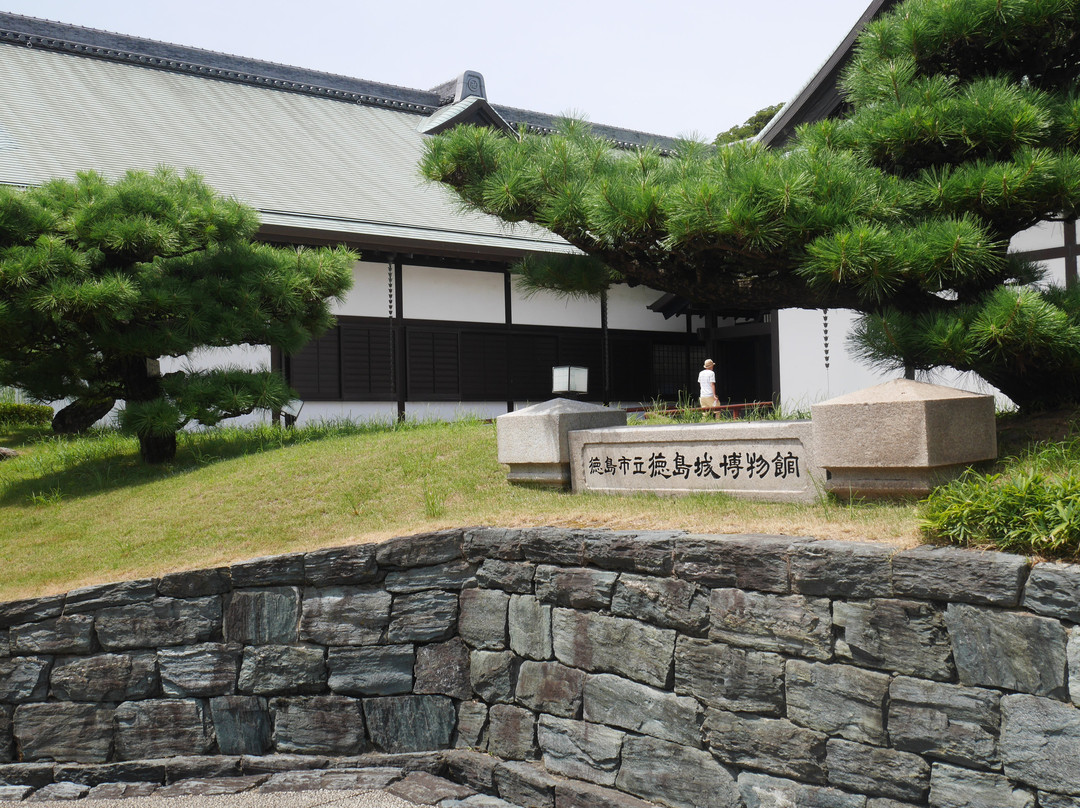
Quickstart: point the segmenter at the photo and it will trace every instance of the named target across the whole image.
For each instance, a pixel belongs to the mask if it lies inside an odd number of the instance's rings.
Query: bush
[[[0,402],[0,425],[10,426],[15,425],[50,425],[53,415],[53,409],[47,405],[28,404],[9,402]]]
[[[990,546],[1009,552],[1075,560],[1080,559],[1080,478],[1071,473],[1055,478],[1036,471],[1005,476],[1001,474],[986,475],[969,472],[957,480],[933,491],[924,504],[922,530],[927,537],[965,546]]]

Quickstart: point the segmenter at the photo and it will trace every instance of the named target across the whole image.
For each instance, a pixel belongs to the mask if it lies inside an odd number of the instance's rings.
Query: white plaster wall
[[[387,269],[386,264],[359,261],[354,264],[353,273],[353,287],[347,294],[343,302],[333,304],[332,310],[335,314],[353,316],[390,317]]]
[[[856,361],[846,348],[847,338],[857,314],[849,310],[829,309],[828,314],[830,367],[825,369],[823,319],[821,309],[785,309],[778,312],[781,404],[786,409],[805,409],[815,403],[881,383],[902,374],[875,371]]]
[[[487,419],[496,417],[507,412],[506,401],[492,402],[414,402],[406,403],[406,418],[419,421],[428,421],[432,420],[449,421],[476,418]]]
[[[1029,229],[1016,234],[1010,241],[1010,250],[1014,252],[1029,251],[1064,246],[1064,226],[1062,222],[1056,221],[1043,221]]]
[[[598,299],[586,298],[566,298],[543,292],[528,296],[523,293],[512,282],[512,322],[518,325],[532,325],[600,328],[600,304]]]
[[[661,297],[661,293],[643,286],[631,287],[621,284],[611,288],[608,293],[608,323],[610,329],[622,329],[675,332],[686,333],[686,319],[682,315],[666,319],[658,312],[651,311],[646,307]]]
[[[325,421],[336,421],[347,420],[360,423],[373,421],[388,422],[395,420],[397,416],[396,402],[327,402],[305,401],[296,421],[299,426]]]
[[[1046,276],[1036,286],[1043,288],[1053,286],[1064,287],[1066,283],[1065,272],[1065,258],[1044,260],[1040,262],[1041,266],[1046,270]]]
[[[263,345],[255,346],[244,344],[230,347],[200,349],[181,357],[163,357],[160,361],[161,371],[165,373],[192,368],[203,370],[237,367],[247,370],[269,370],[271,362],[271,348]]]
[[[403,271],[403,312],[406,319],[455,320],[470,322],[505,323],[505,306],[503,277],[502,273],[438,268],[404,266]]]

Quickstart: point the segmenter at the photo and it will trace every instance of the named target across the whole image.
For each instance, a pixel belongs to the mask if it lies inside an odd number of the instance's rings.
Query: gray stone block
[[[224,616],[224,636],[226,641],[241,643],[246,645],[285,644],[297,641],[300,609],[300,590],[296,587],[258,588],[236,590],[229,596]]]
[[[81,799],[89,793],[90,787],[82,784],[67,782],[55,782],[43,787],[27,798],[27,802],[36,802],[53,801],[57,802]]]
[[[616,781],[616,787],[642,798],[676,808],[742,808],[741,796],[732,774],[706,751],[686,747],[646,736],[639,737],[627,736],[623,745],[621,766]]]
[[[833,610],[833,619],[839,631],[836,641],[836,654],[838,658],[863,667],[877,668],[924,678],[939,680],[951,679],[954,672],[951,656],[952,650],[943,614],[934,606],[925,602],[890,599],[876,599],[867,601],[836,601]]]
[[[490,792],[494,790],[494,772],[500,761],[487,754],[461,749],[456,749],[442,754],[446,772],[455,782],[463,783],[479,791]]]
[[[39,654],[85,654],[90,652],[93,644],[93,627],[94,619],[92,615],[79,614],[65,615],[57,618],[36,623],[11,627],[9,635],[11,653],[20,656]]]
[[[1056,619],[1006,612],[961,604],[949,604],[945,618],[950,633],[956,666],[961,684],[984,685],[1057,698],[1067,698],[1066,678],[1066,631]]]
[[[151,760],[149,761],[127,761],[99,764],[56,764],[53,770],[53,780],[74,782],[94,786],[105,783],[124,782],[150,782],[160,784],[166,780],[166,764],[164,760]]]
[[[372,644],[380,642],[390,621],[391,595],[380,588],[335,586],[318,589],[305,589],[299,628],[299,638],[303,641],[326,645],[357,645]]]
[[[810,596],[836,598],[858,598],[889,597],[893,595],[891,559],[896,550],[889,545],[832,540],[801,543],[791,555],[791,572],[793,591]]]
[[[461,800],[476,793],[473,789],[426,772],[413,772],[387,787],[386,792],[409,802],[418,805],[444,805],[444,801]]]
[[[317,792],[322,791],[373,791],[382,789],[402,778],[402,770],[397,768],[378,767],[376,768],[351,768],[322,771],[290,771],[274,774],[257,790],[261,793]],[[303,805],[303,797],[296,802]]]
[[[336,693],[355,696],[366,695],[389,695],[411,692],[413,683],[413,668],[415,661],[415,651],[413,645],[391,645],[336,648],[329,649],[327,657],[328,683],[331,690]]]
[[[312,755],[288,754],[269,754],[265,755],[241,755],[241,771],[246,774],[275,773],[319,769],[326,769],[330,761],[328,757]]]
[[[925,496],[933,486],[955,476],[972,463],[997,457],[994,397],[911,380],[897,379],[811,406],[818,463],[832,474],[827,488],[843,496]]]
[[[584,562],[590,565],[617,571],[668,577],[674,572],[674,554],[676,540],[686,535],[680,531],[613,531],[587,537],[584,544]]]
[[[236,691],[241,655],[241,646],[218,643],[205,643],[197,645],[160,649],[157,658],[163,693],[167,696],[187,698],[226,695]]]
[[[888,725],[891,744],[898,749],[967,766],[982,768],[997,768],[999,764],[997,744],[1001,726],[1000,694],[994,691],[897,676],[890,686]]]
[[[1045,792],[1038,792],[1038,805],[1042,808],[1080,808],[1080,797],[1067,796]]]
[[[0,629],[5,629],[11,626],[42,621],[60,616],[63,611],[64,600],[65,596],[61,594],[39,598],[27,599],[0,603]]]
[[[500,702],[508,703],[513,701],[518,669],[521,663],[520,658],[508,651],[473,651],[470,656],[470,681],[472,690],[487,703]]]
[[[480,701],[463,701],[458,704],[457,732],[455,744],[456,748],[477,749],[483,750],[487,748],[487,722],[489,709],[487,705]]]
[[[0,801],[8,801],[15,802],[22,801],[33,792],[33,788],[29,786],[16,786],[0,785]]]
[[[885,712],[891,676],[850,666],[807,662],[800,660],[787,660],[786,672],[787,717],[798,724],[827,734],[857,742],[879,746],[886,746]]]
[[[360,700],[337,695],[271,699],[269,705],[273,718],[273,748],[280,753],[339,755],[353,755],[364,751],[367,742]]]
[[[363,706],[367,727],[372,742],[378,750],[390,752],[416,752],[449,748],[456,720],[456,712],[453,702],[448,698],[441,696],[410,696],[401,696],[364,699]]]
[[[155,579],[141,579],[91,586],[69,591],[64,598],[64,616],[95,611],[104,608],[123,606],[152,600],[157,596],[159,580]]]
[[[304,555],[300,553],[292,553],[249,559],[232,565],[229,569],[233,588],[299,586],[304,583]]]
[[[563,780],[556,783],[555,798],[555,808],[655,808],[655,804],[644,801],[623,792],[589,783],[573,780]]]
[[[553,613],[553,648],[556,659],[564,664],[593,672],[611,672],[657,687],[667,687],[671,673],[676,632],[669,629],[662,629],[633,620],[558,608]]]
[[[33,761],[46,759],[93,763],[106,761],[112,748],[114,732],[113,726],[114,710],[112,705],[55,702],[21,705],[15,709],[13,720],[13,734],[24,761]]]
[[[191,756],[173,757],[164,759],[166,769],[165,782],[170,783],[189,778],[231,777],[241,775],[241,757],[235,756],[211,755],[189,755]]]
[[[354,585],[374,581],[378,571],[375,555],[375,544],[360,544],[326,549],[309,552],[304,555],[304,570],[305,582],[308,586],[319,587]]]
[[[575,430],[626,425],[626,411],[563,398],[556,398],[496,417],[498,461],[509,466],[507,479],[512,483],[559,488],[568,488],[571,481],[571,453],[568,433]]]
[[[738,778],[738,783],[746,808],[785,808],[789,806],[801,808],[866,808],[866,796],[846,793],[837,789],[811,785],[751,772],[742,772]]]
[[[600,725],[550,716],[541,715],[537,729],[537,737],[545,768],[555,774],[596,783],[600,785],[614,785],[619,768],[620,756],[625,733]]]
[[[1036,808],[1034,792],[1017,787],[1002,775],[988,772],[975,772],[936,762],[932,771],[929,804],[933,808]]]
[[[813,599],[800,595],[785,596],[744,591],[740,589],[716,589],[711,593],[709,638],[740,646],[824,660],[832,657],[832,603],[826,599]]]
[[[5,628],[0,628],[0,659],[6,658],[10,656],[11,652],[9,640],[9,630]]]
[[[930,784],[930,765],[919,756],[895,750],[864,745],[834,738],[827,741],[827,755],[826,759],[830,784],[857,793],[919,803],[925,802]]]
[[[583,692],[586,675],[583,671],[565,666],[557,662],[540,662],[527,660],[521,663],[518,673],[516,687],[516,698],[517,702],[535,711],[567,718],[580,718],[582,706]]]
[[[48,694],[49,672],[52,662],[51,657],[24,657],[0,658],[0,702],[19,704],[35,701],[43,701]]]
[[[742,715],[711,708],[707,711],[703,727],[706,742],[713,754],[721,761],[740,768],[749,768],[810,783],[824,784],[826,780],[826,736],[822,733],[800,727],[785,719],[762,718],[749,715]]]
[[[187,645],[208,641],[222,629],[222,604],[218,595],[203,598],[187,599],[159,598],[148,602],[104,609],[96,613],[95,628],[101,647],[107,651]]]
[[[157,590],[159,595],[170,598],[192,598],[222,594],[229,591],[232,585],[229,567],[213,568],[165,574],[158,582]]]
[[[473,648],[488,650],[503,650],[507,648],[507,616],[510,597],[506,592],[496,589],[468,589],[461,592],[459,600],[458,632],[460,637]]]
[[[21,762],[9,764],[0,764],[0,784],[27,786],[34,788],[39,788],[54,781],[54,763]]]
[[[528,594],[533,592],[533,579],[536,567],[533,563],[516,561],[506,561],[498,559],[485,559],[478,569],[476,576],[478,584],[483,588],[492,589],[500,589],[509,593]]]
[[[0,705],[0,764],[7,763],[11,761],[13,757],[13,745],[12,722],[13,713],[15,708],[11,705]]]
[[[416,593],[394,596],[387,638],[390,643],[423,642],[430,642],[448,639],[455,634],[457,628],[458,608],[458,593],[434,590]]]
[[[511,595],[508,612],[508,623],[510,647],[517,655],[536,660],[548,660],[553,656],[552,631],[552,606],[542,603],[533,595]]]
[[[498,758],[506,760],[526,760],[536,758],[536,734],[537,718],[535,714],[523,708],[506,704],[496,704],[491,706],[488,715],[487,748],[488,752]]]
[[[1040,615],[1068,621],[1075,624],[1080,623],[1080,564],[1048,563],[1040,563],[1033,566],[1028,576],[1024,590],[1023,607]]]
[[[784,706],[784,657],[774,653],[748,650],[712,641],[680,636],[677,643],[675,657],[675,692],[681,695],[691,695],[709,706],[740,712],[754,712],[776,717],[782,714]]]
[[[104,783],[91,787],[86,796],[87,800],[116,800],[134,797],[146,797],[151,795],[160,788],[159,783],[143,782],[138,782],[118,783]]]
[[[122,703],[115,710],[114,719],[116,727],[115,754],[118,759],[130,760],[187,755],[205,755],[212,749],[214,741],[213,727],[205,702],[200,700],[178,699],[150,699]]]
[[[268,779],[270,775],[252,775],[246,776],[207,778],[193,778],[163,786],[155,791],[155,799],[167,799],[188,798],[193,801],[208,799],[217,796],[233,795],[253,790]]]
[[[416,659],[414,671],[415,681],[412,689],[416,694],[444,695],[459,699],[471,698],[472,690],[469,675],[469,650],[458,636],[445,642],[420,646],[416,650]]]
[[[701,725],[704,715],[703,710],[695,699],[659,690],[609,674],[599,674],[586,677],[583,693],[583,717],[586,721],[615,727],[696,748],[701,746]]]
[[[467,585],[475,583],[475,576],[477,565],[460,558],[439,565],[398,570],[388,572],[384,580],[383,585],[387,591],[396,594],[418,592],[431,589],[455,590],[459,591]]]
[[[245,648],[237,685],[242,693],[261,695],[280,695],[300,693],[315,693],[325,689],[327,678],[324,651],[321,647],[313,646],[265,645]]]
[[[926,545],[901,551],[892,558],[893,582],[897,595],[922,599],[1012,607],[1019,603],[1030,562],[1022,556],[990,551],[974,552],[967,549],[951,547],[935,547]]]
[[[271,746],[271,721],[267,703],[264,697],[229,695],[211,698],[209,702],[212,721],[219,750],[223,755],[263,755]]]
[[[712,588],[731,588],[783,594],[791,592],[789,569],[790,559],[799,546],[809,540],[782,536],[748,534],[736,536],[691,536],[677,540],[675,550],[675,572],[678,577]]]
[[[1077,761],[1080,750],[1080,710],[1071,705],[1029,695],[1005,695],[1001,699],[1002,721],[1000,748],[1004,772],[1009,778],[1045,791],[1080,796],[1080,766]]]
[[[618,574],[611,571],[586,568],[565,568],[548,565],[539,565],[536,570],[534,581],[536,597],[543,602],[573,608],[602,610],[610,607],[613,589]]]
[[[450,529],[391,539],[375,546],[378,566],[384,569],[401,569],[439,565],[462,557],[463,532],[458,529]]]
[[[629,574],[621,574],[614,590],[611,605],[612,615],[630,617],[662,627],[675,629],[688,634],[701,635],[707,630],[709,619],[709,595],[695,584],[673,578],[662,578]]]
[[[77,701],[116,702],[150,697],[155,694],[158,683],[156,655],[150,652],[128,654],[100,654],[87,657],[76,657],[56,660],[50,677],[52,697],[62,701]]]
[[[1070,629],[1066,651],[1069,679],[1068,684],[1071,702],[1080,708],[1080,625]]]
[[[495,787],[500,797],[521,808],[554,808],[556,779],[536,765],[522,762],[504,762],[496,767],[493,777]]]

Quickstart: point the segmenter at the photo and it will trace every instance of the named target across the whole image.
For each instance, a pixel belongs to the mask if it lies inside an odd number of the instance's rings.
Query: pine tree
[[[39,400],[73,399],[77,410],[105,414],[117,398],[125,402],[120,424],[138,437],[143,460],[162,463],[175,457],[177,431],[192,421],[207,425],[260,409],[277,409],[294,397],[278,373],[238,370],[158,372],[159,357],[181,357],[201,348],[250,344],[294,350],[333,324],[326,299],[340,297],[350,287],[353,255],[345,250],[282,249],[251,242],[259,225],[254,210],[217,194],[197,175],[162,168],[154,173],[131,172],[113,184],[96,173],[81,173],[75,181],[56,180],[32,189],[0,188],[0,384],[18,387]]]
[[[689,142],[667,157],[652,149],[620,154],[571,121],[558,136],[503,137],[487,131],[460,128],[430,141],[422,166],[427,177],[453,186],[466,205],[512,221],[531,221],[546,227],[605,264],[619,276],[729,312],[788,307],[854,309],[864,313],[856,349],[878,364],[929,369],[940,365],[977,372],[1024,408],[1080,403],[1080,294],[1046,287],[1037,268],[1008,254],[1009,238],[1042,220],[1077,217],[1080,201],[1080,0],[909,0],[866,26],[843,82],[848,110],[842,117],[803,127],[783,153],[742,142],[714,149]]]

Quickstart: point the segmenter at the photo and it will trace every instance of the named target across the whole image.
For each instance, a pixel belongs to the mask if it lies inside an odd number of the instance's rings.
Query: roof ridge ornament
[[[475,70],[465,70],[461,75],[429,90],[438,94],[440,105],[447,105],[459,102],[468,97],[478,97],[487,100],[484,76]]]

